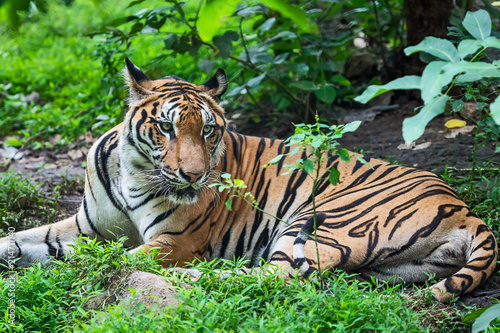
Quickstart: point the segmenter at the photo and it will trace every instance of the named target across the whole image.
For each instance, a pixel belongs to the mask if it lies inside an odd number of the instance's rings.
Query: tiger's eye
[[[207,135],[212,132],[213,128],[213,127],[209,125],[205,125],[203,128],[203,132],[206,136]]]
[[[173,128],[173,126],[171,122],[164,122],[159,124],[161,130],[165,132],[171,131]]]

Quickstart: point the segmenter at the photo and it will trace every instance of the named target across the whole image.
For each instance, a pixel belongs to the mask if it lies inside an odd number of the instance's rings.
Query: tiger
[[[62,221],[15,233],[0,240],[0,254],[3,270],[45,262],[52,258],[64,260],[80,235],[104,242],[126,236],[125,245],[131,253],[156,251],[161,265],[182,267],[196,260],[244,258],[254,268],[276,267],[285,275],[298,274],[308,277],[320,269],[332,271],[339,269],[363,278],[410,283],[424,283],[432,276],[437,280],[429,289],[438,301],[448,302],[470,292],[484,282],[495,270],[498,253],[497,243],[491,229],[435,174],[414,168],[397,165],[365,156],[366,164],[355,158],[346,163],[333,153],[322,165],[324,172],[315,190],[315,208],[311,196],[313,181],[304,170],[283,175],[287,164],[295,164],[297,158],[289,155],[292,147],[283,140],[244,135],[230,130],[220,101],[229,86],[224,69],[219,69],[205,84],[197,85],[172,75],[152,80],[127,58],[124,74],[129,93],[128,106],[124,121],[100,137],[89,150],[85,174],[85,186],[81,206],[75,215]],[[224,172],[243,181],[254,196],[258,209],[226,191],[219,192],[212,185],[220,182]],[[328,180],[328,171],[335,167],[340,173],[340,181],[334,186]],[[286,156],[277,163],[261,167],[280,154]],[[316,242],[310,241],[315,228],[317,233]],[[231,211],[224,205],[231,198]],[[15,255],[16,261],[9,260],[9,255]]]

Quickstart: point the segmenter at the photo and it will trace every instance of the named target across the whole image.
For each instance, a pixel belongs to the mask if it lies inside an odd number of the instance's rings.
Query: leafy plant
[[[281,124],[282,115],[306,122],[318,111],[330,110],[334,104],[350,101],[354,95],[350,81],[340,73],[346,60],[353,52],[352,45],[354,38],[360,35],[372,40],[374,35],[381,34],[380,43],[385,38],[391,38],[393,47],[401,40],[401,28],[396,29],[388,27],[400,27],[402,7],[399,1],[385,1],[386,7],[380,3],[355,0],[331,3],[315,1],[299,1],[296,6],[280,0],[267,1],[257,4],[234,0],[220,1],[199,1],[199,6],[192,2],[170,1],[168,5],[140,9],[135,14],[126,16],[107,23],[99,30],[88,35],[93,36],[104,36],[100,53],[106,61],[103,65],[116,64],[115,70],[122,67],[124,55],[132,53],[138,48],[133,44],[139,41],[150,40],[156,47],[160,41],[163,45],[164,50],[158,51],[149,65],[150,71],[156,73],[163,67],[165,72],[188,79],[204,80],[203,76],[191,77],[198,68],[210,75],[217,66],[225,67],[227,73],[232,73],[230,88],[225,96],[239,113],[258,123],[270,122]],[[145,4],[144,0],[131,1],[129,8]],[[340,25],[330,23],[341,19],[347,21]],[[374,6],[377,10],[377,22],[372,13]],[[189,54],[190,62],[186,62],[184,54]]]
[[[327,275],[328,288],[323,288],[322,284],[315,280],[305,281],[298,279],[286,280],[274,272],[255,272],[255,274],[242,274],[238,273],[247,263],[243,260],[218,260],[197,263],[194,267],[202,273],[199,280],[190,282],[190,289],[179,288],[178,296],[182,304],[175,308],[152,309],[138,306],[132,314],[129,308],[123,305],[110,307],[105,311],[96,311],[91,318],[90,323],[81,322],[73,331],[80,332],[140,332],[144,331],[157,332],[161,331],[174,332],[319,332],[325,331],[346,332],[360,331],[381,332],[419,332],[426,331],[429,325],[428,316],[412,310],[409,301],[397,292],[396,287],[383,284],[375,286],[349,278],[348,274],[343,272]],[[183,279],[180,274],[166,271],[164,275],[169,279]]]
[[[291,153],[281,154],[272,159],[268,164],[264,165],[265,168],[278,163],[286,156],[292,156],[298,153],[302,153],[302,158],[297,159],[295,163],[284,166],[289,170],[285,174],[292,172],[304,172],[312,179],[313,183],[311,191],[311,195],[313,212],[313,225],[314,235],[308,235],[315,242],[318,267],[319,272],[321,273],[321,269],[317,233],[316,193],[321,184],[325,181],[323,171],[326,167],[328,171],[328,180],[331,185],[337,185],[340,179],[340,173],[332,164],[331,157],[336,154],[343,162],[350,163],[350,153],[345,149],[339,149],[335,148],[340,144],[336,141],[342,137],[344,133],[353,132],[360,126],[361,121],[356,121],[343,125],[327,125],[319,122],[319,116],[316,114],[316,124],[299,124],[295,125],[295,134],[285,140],[287,147],[293,146]],[[250,192],[242,193],[246,186],[243,180],[239,179],[231,180],[231,174],[223,174],[221,177],[225,180],[225,184],[217,183],[209,186],[217,186],[219,191],[229,190],[231,194],[229,199],[226,203],[227,208],[231,211],[231,197],[239,197],[254,208],[286,224],[289,224],[282,219],[271,214],[259,208],[254,196]],[[367,164],[367,162],[360,156],[355,154],[356,158],[361,162]]]
[[[500,318],[500,304],[496,304],[488,307],[478,309],[469,314],[463,318],[463,322],[470,322],[474,320],[472,327],[472,333],[478,333],[483,331],[487,329],[493,321]]]
[[[474,98],[470,92],[473,84],[481,85],[496,90],[495,80],[500,78],[500,61],[494,61],[490,63],[479,61],[487,48],[500,48],[500,40],[491,35],[491,20],[487,12],[483,10],[468,12],[462,24],[470,36],[460,41],[456,48],[451,41],[433,37],[426,37],[419,45],[405,48],[405,54],[409,55],[418,52],[425,52],[437,59],[429,63],[423,72],[422,76],[407,76],[399,78],[384,85],[373,85],[368,87],[361,96],[354,99],[359,102],[366,103],[371,99],[387,91],[405,89],[420,89],[424,104],[417,115],[403,120],[403,138],[407,144],[419,138],[423,133],[428,123],[435,117],[444,112],[447,103],[453,101],[453,97],[449,95],[453,86],[463,86],[466,91],[464,95],[465,99],[469,100]],[[485,102],[490,101],[490,97],[477,94],[476,97],[478,108],[491,117],[496,124],[500,126],[500,99],[498,98],[489,104],[489,113]],[[453,111],[457,112],[462,110],[463,104],[462,99],[456,99],[453,105]]]
[[[109,286],[114,276],[124,277],[134,270],[157,272],[158,266],[153,258],[153,254],[139,253],[133,256],[125,250],[124,245],[125,238],[114,241],[103,243],[91,239],[80,237],[74,247],[74,251],[66,256],[65,261],[57,260],[51,261],[50,265],[45,267],[38,264],[34,266],[13,271],[15,275],[15,318],[14,325],[0,319],[0,330],[6,332],[44,331],[61,332],[74,325],[76,319],[86,318],[88,314],[87,304],[93,297],[102,294]],[[10,285],[7,281],[5,276],[0,275],[0,304],[9,304],[10,300],[6,291]],[[1,317],[7,318],[8,310],[5,306],[1,310]]]
[[[43,190],[43,183],[35,185],[29,179],[21,177],[21,175],[15,173],[11,168],[7,173],[0,173],[0,225],[2,225],[0,233],[0,237],[4,237],[7,227],[14,227],[17,231],[53,221],[59,213],[57,203],[59,196],[57,187],[48,196]]]

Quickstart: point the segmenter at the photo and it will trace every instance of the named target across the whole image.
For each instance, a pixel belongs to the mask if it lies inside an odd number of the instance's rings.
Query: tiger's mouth
[[[167,193],[167,198],[171,201],[177,204],[192,204],[198,201],[201,192],[201,188],[196,188],[192,186],[187,186],[189,187],[179,188],[174,187]]]

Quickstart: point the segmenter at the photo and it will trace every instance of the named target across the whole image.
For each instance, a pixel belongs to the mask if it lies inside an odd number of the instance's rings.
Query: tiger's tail
[[[465,266],[451,276],[439,282],[431,287],[431,291],[440,302],[449,302],[455,296],[459,296],[468,293],[481,284],[494,272],[498,255],[498,247],[494,236],[490,229],[484,223],[480,223],[477,227],[471,243]]]

